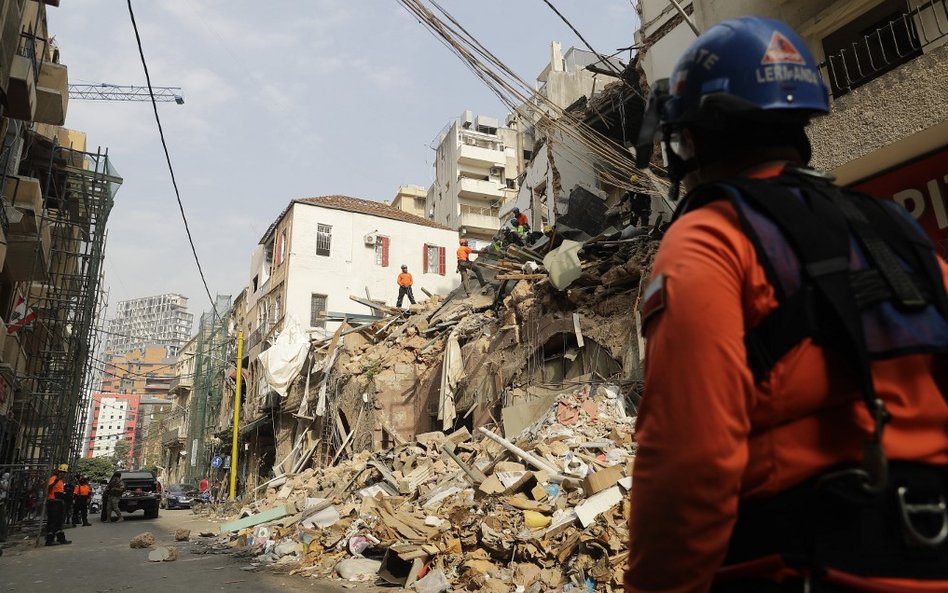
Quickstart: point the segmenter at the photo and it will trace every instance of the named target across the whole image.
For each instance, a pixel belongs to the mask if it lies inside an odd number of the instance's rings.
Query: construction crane
[[[116,85],[105,83],[97,84],[68,84],[69,99],[73,99],[97,101],[151,101],[148,86]],[[155,102],[173,102],[179,105],[185,104],[181,87],[152,87]]]

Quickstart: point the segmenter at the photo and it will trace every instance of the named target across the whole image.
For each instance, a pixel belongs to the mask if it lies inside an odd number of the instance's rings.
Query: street
[[[66,529],[66,536],[73,544],[51,547],[31,548],[23,545],[5,549],[0,561],[1,592],[60,593],[64,590],[94,593],[133,591],[140,593],[166,593],[170,591],[274,592],[318,591],[330,593],[342,591],[375,591],[376,587],[361,583],[350,584],[339,581],[317,581],[311,578],[243,570],[252,560],[235,558],[226,554],[202,554],[189,552],[202,548],[187,542],[175,542],[173,536],[175,529],[191,529],[193,542],[202,530],[217,532],[217,526],[187,510],[163,511],[157,520],[145,520],[141,512],[126,516],[126,521],[104,525],[97,517],[90,519],[94,526]],[[147,549],[130,549],[129,540],[147,530],[155,536],[157,546],[178,546],[179,556],[175,562],[149,562]]]

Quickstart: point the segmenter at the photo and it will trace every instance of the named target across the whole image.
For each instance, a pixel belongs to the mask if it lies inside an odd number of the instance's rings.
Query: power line
[[[608,59],[594,49],[586,40],[582,35],[562,13],[554,6],[550,0],[542,0],[574,33],[592,53],[594,53],[605,65],[616,73],[617,77],[622,78],[622,72]]]
[[[194,259],[202,282],[211,305],[215,318],[220,320],[215,301],[210,292],[196,249],[182,202],[173,167],[159,115],[156,99],[150,77],[136,20],[134,14],[131,0],[127,0],[127,5],[137,44],[156,121],[164,153],[169,170],[179,209]]]

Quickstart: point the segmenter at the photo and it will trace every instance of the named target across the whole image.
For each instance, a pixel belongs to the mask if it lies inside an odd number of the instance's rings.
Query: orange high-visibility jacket
[[[398,275],[397,282],[399,286],[405,287],[409,287],[413,285],[413,280],[411,274],[403,272]]]
[[[458,261],[469,261],[469,255],[474,251],[469,246],[465,246],[461,245],[457,250],[457,257]]]
[[[845,360],[806,339],[776,363],[768,380],[756,385],[748,366],[744,342],[744,325],[754,326],[778,305],[774,292],[731,203],[723,199],[681,216],[663,239],[651,276],[663,282],[650,311],[643,310],[647,348],[644,395],[636,422],[637,451],[631,496],[629,569],[625,580],[627,593],[705,593],[725,558],[740,499],[770,496],[819,475],[832,466],[858,460],[873,425]],[[948,386],[948,369],[938,369],[931,354],[916,354],[873,363],[875,386],[891,415],[882,440],[889,459],[948,465],[948,408],[937,383]],[[948,582],[911,582],[920,590],[948,590]],[[948,265],[939,261],[948,285]]]
[[[87,484],[78,484],[74,487],[73,494],[77,496],[89,496],[91,493],[91,487]]]
[[[47,498],[49,500],[56,500],[56,494],[62,494],[65,492],[64,481],[59,476],[54,474],[48,479]]]

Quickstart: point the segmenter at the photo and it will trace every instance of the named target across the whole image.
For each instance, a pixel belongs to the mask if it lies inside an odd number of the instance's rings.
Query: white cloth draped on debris
[[[288,316],[284,324],[284,328],[272,346],[259,355],[258,359],[264,369],[265,379],[269,387],[275,391],[282,397],[286,397],[292,382],[299,373],[307,357],[310,345],[308,337],[302,330],[301,326],[292,316]]]
[[[437,418],[442,421],[442,429],[447,431],[453,424],[456,416],[455,397],[458,384],[463,377],[464,369],[461,350],[456,329],[449,336],[446,344],[443,361],[438,414]]]
[[[563,290],[582,275],[582,266],[577,253],[584,244],[574,241],[564,240],[560,246],[550,252],[544,257],[543,264],[548,271],[552,285],[559,290]]]

